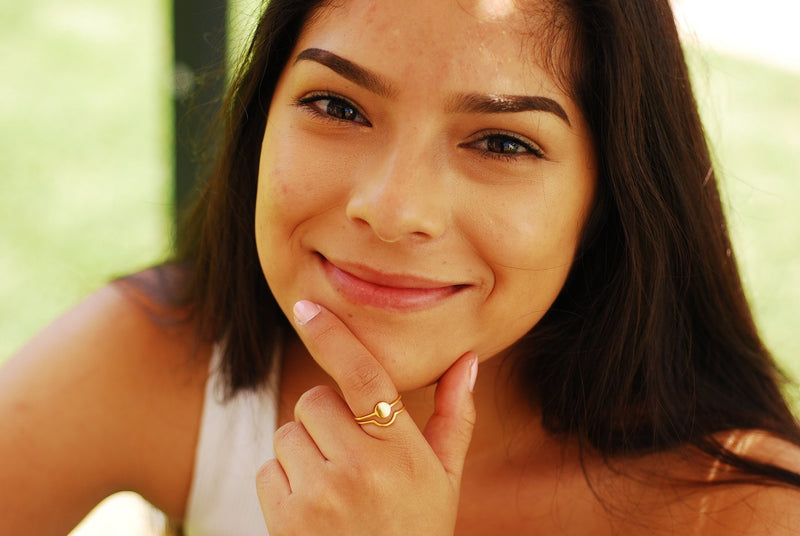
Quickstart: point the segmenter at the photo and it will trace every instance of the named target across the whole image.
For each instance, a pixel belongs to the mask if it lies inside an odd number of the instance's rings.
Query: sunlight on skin
[[[489,19],[501,19],[510,15],[515,9],[515,0],[477,0],[476,13],[479,15],[483,15]]]

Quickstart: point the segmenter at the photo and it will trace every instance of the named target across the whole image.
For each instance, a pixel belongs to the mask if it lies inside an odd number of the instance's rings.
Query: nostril
[[[450,202],[446,197],[429,188],[424,189],[406,174],[387,176],[380,180],[365,180],[359,183],[351,193],[346,206],[346,215],[349,220],[360,226],[366,225],[382,242],[393,243],[404,239],[425,240],[436,238],[443,233],[447,225],[448,218],[445,204]]]

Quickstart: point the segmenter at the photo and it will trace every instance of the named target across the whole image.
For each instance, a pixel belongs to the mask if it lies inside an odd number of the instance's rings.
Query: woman
[[[104,496],[119,489],[136,490],[193,534],[401,534],[790,534],[800,521],[800,431],[780,392],[780,377],[756,333],[731,253],[708,154],[668,2],[416,1],[385,3],[361,0],[333,3],[271,0],[240,74],[234,81],[221,156],[188,221],[176,263],[125,279],[97,293],[33,341],[2,373],[2,459],[16,461],[3,468],[3,532],[62,533]]]

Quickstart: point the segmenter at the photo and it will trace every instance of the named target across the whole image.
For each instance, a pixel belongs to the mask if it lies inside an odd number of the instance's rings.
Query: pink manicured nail
[[[303,300],[296,302],[293,308],[293,314],[298,325],[305,325],[320,313],[321,309],[319,305],[307,300]]]
[[[473,392],[475,385],[477,377],[478,369],[478,359],[477,355],[472,358],[470,365],[469,374],[469,391]]]

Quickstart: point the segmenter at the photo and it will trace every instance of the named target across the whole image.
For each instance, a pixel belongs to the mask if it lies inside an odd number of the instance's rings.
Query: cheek
[[[269,214],[298,198],[304,186],[302,179],[305,175],[300,168],[303,161],[294,154],[294,145],[291,129],[287,132],[275,131],[274,127],[268,126],[263,142],[259,168],[259,181],[258,190],[259,204],[264,208],[269,208]]]
[[[292,145],[288,143],[280,143],[288,138],[280,132],[275,132],[275,127],[268,125],[264,138],[259,164],[255,222],[256,240],[259,257],[264,273],[270,286],[282,274],[281,263],[287,244],[285,237],[296,224],[304,211],[298,204],[303,202],[302,190],[305,185],[298,179],[297,160],[291,152],[286,152]],[[287,207],[295,207],[292,212]]]
[[[270,213],[280,215],[276,223],[282,223],[284,227],[301,218],[311,217],[344,203],[348,188],[359,162],[357,156],[342,154],[341,147],[327,142],[299,129],[278,124],[273,128],[268,127],[262,147],[259,174],[259,195],[265,207],[269,207]]]
[[[582,185],[591,185],[590,181],[573,181],[571,188],[539,185],[500,200],[485,193],[481,198],[481,208],[472,213],[479,216],[472,221],[469,232],[473,238],[471,242],[490,269],[494,278],[487,302],[486,325],[503,325],[510,337],[519,337],[529,330],[550,307],[560,291],[570,270],[592,195],[592,189]]]
[[[300,153],[292,136],[269,135],[269,128],[265,139],[259,166],[256,223],[261,235],[283,236],[295,228],[305,219],[311,217],[315,209],[326,197],[326,182],[319,169],[309,157]]]
[[[533,196],[519,196],[511,201],[492,203],[487,195],[481,198],[480,209],[472,212],[472,220],[468,225],[474,244],[488,264],[523,271],[544,271],[561,268],[570,264],[577,246],[585,215],[582,209],[576,210],[575,203],[548,203],[545,197]]]

